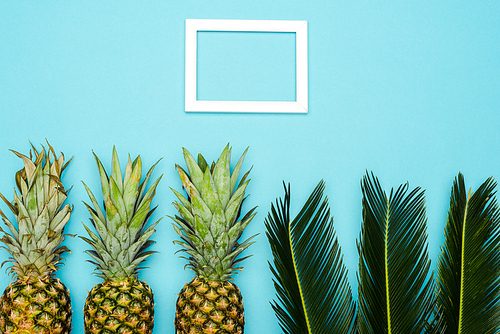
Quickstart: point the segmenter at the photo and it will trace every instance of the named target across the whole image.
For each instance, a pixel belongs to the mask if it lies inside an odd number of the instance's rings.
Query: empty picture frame
[[[185,112],[241,112],[264,113],[308,113],[308,57],[307,34],[307,21],[275,20],[226,20],[204,19],[186,19],[185,70]],[[203,31],[260,32],[292,32],[296,34],[296,101],[213,101],[197,100],[197,31]]]

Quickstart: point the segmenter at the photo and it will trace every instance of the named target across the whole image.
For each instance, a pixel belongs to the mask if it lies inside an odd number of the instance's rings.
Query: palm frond
[[[339,244],[335,234],[327,198],[322,200],[325,185],[322,180],[315,189],[296,218],[292,222],[289,217],[290,201],[290,185],[285,186],[285,198],[276,200],[276,207],[271,203],[271,211],[265,221],[268,238],[274,258],[273,265],[269,264],[271,270],[275,278],[274,282],[279,302],[275,300],[271,303],[279,321],[282,329],[287,334],[320,334],[355,333],[355,303],[353,302],[351,289],[347,277],[347,270],[344,264]]]
[[[441,308],[447,327],[446,333],[470,333],[477,334],[498,333],[500,328],[500,216],[498,207],[494,196],[496,184],[493,178],[489,178],[472,194],[467,194],[463,175],[459,173],[453,184],[450,201],[450,207],[445,228],[445,239],[438,262],[437,271],[438,304]]]
[[[367,173],[363,178],[361,184],[362,191],[363,219],[362,229],[358,246],[359,257],[358,290],[358,314],[357,318],[359,333],[416,334],[435,331],[432,320],[434,305],[434,285],[432,277],[428,279],[430,264],[428,256],[424,191],[417,188],[408,193],[408,185],[401,185],[395,192],[392,188],[389,198],[383,190],[377,178]]]

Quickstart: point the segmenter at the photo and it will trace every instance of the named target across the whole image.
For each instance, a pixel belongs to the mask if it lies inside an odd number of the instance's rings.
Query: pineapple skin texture
[[[174,323],[177,334],[216,334],[244,333],[244,316],[243,301],[241,293],[238,287],[233,283],[228,280],[222,282],[214,281],[206,281],[199,277],[195,277],[191,282],[187,282],[179,294],[176,306],[176,313]]]
[[[153,292],[147,283],[133,278],[117,282],[105,281],[97,285],[89,292],[84,308],[84,325],[86,334],[110,334],[114,333],[127,334],[152,334],[154,325],[154,305]]]
[[[17,280],[9,285],[5,290],[0,300],[0,329],[1,333],[10,334],[68,334],[71,332],[71,321],[72,313],[70,296],[69,291],[59,279],[55,278],[47,278],[34,282],[24,282]]]

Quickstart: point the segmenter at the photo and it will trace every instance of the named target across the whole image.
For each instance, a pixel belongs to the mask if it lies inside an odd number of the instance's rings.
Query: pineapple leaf
[[[106,201],[110,195],[109,181],[108,178],[107,174],[101,162],[95,153],[93,152],[98,168],[101,181],[102,192],[104,201]]]
[[[196,191],[196,188],[192,183],[188,175],[182,167],[176,164],[175,167],[178,173],[181,180],[182,185],[188,195],[189,195],[191,190],[189,189],[194,188]]]
[[[152,199],[151,197],[135,214],[132,219],[129,226],[130,234],[133,238],[140,232],[144,225],[146,217],[149,214],[150,206]]]
[[[190,244],[190,246],[194,249],[201,249],[203,245],[203,241],[195,234],[188,231],[190,230],[183,230],[174,224],[172,224],[176,233],[181,237],[181,239]]]
[[[132,170],[132,168],[130,161],[130,155],[129,157],[129,161],[127,165],[126,174],[127,179],[124,184],[123,200],[125,205],[127,217],[131,220],[138,197],[139,191],[139,187],[142,171],[142,165],[140,157]],[[127,177],[130,174],[128,178]]]
[[[176,202],[173,202],[174,207],[175,207],[180,215],[191,227],[194,222],[194,218],[191,212],[182,205]]]
[[[0,193],[0,196],[2,199],[13,213],[17,216],[19,213],[17,208],[3,196],[4,195]],[[3,218],[8,219],[2,211],[0,211]]]
[[[215,239],[219,238],[222,234],[226,232],[226,229],[228,225],[221,205],[218,203],[215,208],[213,212],[212,219],[210,224],[210,228],[211,232]]]
[[[123,193],[123,180],[118,156],[116,150],[115,146],[113,146],[112,159],[112,163],[111,161],[112,167],[112,174],[110,178],[114,179],[120,194]]]
[[[160,158],[148,171],[144,179],[139,188],[140,188],[138,199],[141,199],[143,195],[147,185],[155,167],[161,160]],[[140,206],[141,205],[140,201],[137,201],[136,203],[136,207]],[[159,178],[156,182],[156,185],[159,181]],[[136,159],[137,162],[140,159]]]
[[[127,227],[127,223],[124,221],[121,226],[117,229],[115,236],[117,238],[120,243],[120,247],[123,251],[123,249],[128,249],[129,245],[130,247],[131,237],[129,231]]]
[[[66,204],[62,210],[58,212],[54,218],[50,221],[50,230],[57,232],[62,232],[64,228],[68,222],[70,218],[71,213],[73,209],[69,204]]]
[[[92,219],[90,219],[103,242],[106,243],[107,241],[108,230],[107,230],[105,222],[100,220],[98,216],[97,216],[95,212],[87,203],[83,202],[87,208],[92,217]]]
[[[61,235],[60,233],[55,235],[54,235],[50,241],[49,239],[49,241],[45,247],[45,253],[46,251],[48,255],[49,254],[53,253],[56,248],[65,240],[64,235]],[[31,248],[30,251],[32,250]]]
[[[108,263],[113,260],[112,258],[106,249],[100,245],[85,237],[81,236],[79,237],[86,242],[97,252],[104,262],[104,263]]]
[[[189,151],[184,148],[183,149],[183,153],[186,164],[187,165],[191,181],[198,191],[201,191],[202,184],[204,177],[204,173],[196,162],[192,155],[189,152]]]
[[[241,168],[243,162],[249,148],[248,146],[243,153],[234,169],[232,174],[231,177],[231,184],[230,188],[231,192],[234,192],[236,184]]]
[[[238,184],[238,188],[242,186],[246,181],[247,178],[249,174],[253,168],[253,165],[243,176],[240,181],[239,186]]]
[[[108,231],[108,242],[106,243],[107,249],[109,253],[113,259],[117,259],[116,258],[121,250],[121,248],[120,241],[116,238],[114,234],[113,234]],[[113,271],[117,271],[112,269],[111,269]]]
[[[241,235],[244,229],[242,221],[238,221],[236,224],[231,227],[227,233],[228,236],[231,244],[234,244],[236,241]],[[247,224],[247,226],[250,221],[248,220],[244,223]]]
[[[252,239],[257,235],[255,235],[250,238],[246,240],[244,244],[239,245],[230,253],[225,256],[222,261],[225,268],[230,267],[231,267],[231,265],[238,256],[240,254],[246,249],[250,246],[256,242],[248,242]]]
[[[122,194],[113,176],[109,179],[110,181],[110,185],[111,195],[110,197],[112,201],[113,205],[116,209],[120,217],[120,224],[121,226],[121,222],[128,222],[127,212]]]
[[[143,230],[144,228],[147,224],[150,218],[157,208],[157,206],[155,207],[149,211],[145,218],[141,227],[141,229],[139,233],[140,234],[144,233]],[[164,218],[162,217],[154,224],[156,224]],[[140,235],[137,235],[134,240],[137,240],[139,236]],[[154,225],[152,225],[147,229],[152,228],[150,227]]]
[[[48,211],[48,213],[51,220],[57,212],[58,213],[59,208],[60,210],[59,201],[59,194],[60,193],[57,192],[53,193],[46,204]],[[63,197],[65,196],[63,195],[62,195]]]
[[[141,247],[138,252],[138,254],[142,253],[144,251],[152,245],[156,243],[155,241],[151,240],[147,240]]]
[[[27,205],[29,211],[37,212],[40,213],[44,206],[50,195],[51,190],[50,179],[48,175],[50,174],[50,164],[48,161],[43,167],[41,163],[36,165],[36,173],[38,177],[36,177],[33,183],[33,186],[28,186],[30,194],[32,189],[34,189],[35,205],[34,207],[30,207],[30,204]],[[44,179],[49,179],[49,182],[44,182]],[[46,158],[49,159],[49,157]]]
[[[35,185],[27,188],[25,188],[25,182],[22,182],[22,188],[23,186],[21,197],[24,197],[24,191],[28,195],[22,199],[29,214],[32,219],[37,217],[37,216],[42,210],[45,203],[44,189],[42,181],[42,177],[37,177],[33,180]],[[37,175],[41,168],[41,164],[39,164],[36,171]]]
[[[238,215],[244,197],[244,193],[242,193],[236,198],[234,198],[228,206],[225,211],[226,221],[230,223],[229,226],[232,226],[233,222],[237,220],[238,219]]]
[[[129,251],[128,249],[124,249],[118,254],[117,258],[118,264],[119,262],[122,266],[122,268],[131,262],[129,256]]]
[[[155,253],[158,253],[155,251],[147,251],[140,253],[140,255],[133,260],[132,265],[137,266],[144,261],[150,256]]]
[[[205,172],[208,167],[208,165],[205,159],[200,152],[198,155],[198,164],[202,172]]]
[[[94,211],[97,216],[101,221],[105,221],[105,217],[100,207],[93,194],[84,182],[82,180],[82,182],[91,201],[94,207]],[[89,206],[86,204],[88,210],[90,211],[91,210]]]
[[[221,261],[226,256],[230,241],[227,233],[223,233],[215,239],[215,249],[217,254],[218,260],[219,265]],[[217,268],[219,272],[220,271],[222,270],[222,266],[221,268]]]
[[[14,194],[14,197],[19,213],[16,218],[18,221],[19,228],[19,232],[21,235],[29,233],[29,234],[33,234],[34,233],[33,228],[33,222],[29,214],[21,200],[17,195],[18,194]]]
[[[228,156],[229,144],[228,144],[223,151],[221,155],[217,161],[213,173],[213,178],[217,191],[219,199],[223,208],[225,209],[231,196],[231,189],[230,168],[230,164],[228,160]]]
[[[94,233],[84,224],[82,224],[93,241],[96,244],[103,248],[105,248],[105,246],[102,242],[101,238],[99,237]],[[84,240],[89,240],[86,242],[91,243],[89,239],[84,237],[80,237]]]
[[[144,232],[139,239],[130,246],[129,250],[130,254],[132,254],[131,258],[135,259],[141,248],[152,235],[155,232],[154,227],[158,223],[156,223],[151,226],[152,228]]]
[[[130,154],[128,154],[128,158],[127,163],[125,169],[125,173],[123,179],[123,185],[124,191],[129,181],[132,174],[132,170],[133,170],[131,158]],[[142,170],[140,174],[139,172],[139,178],[142,172]],[[137,187],[138,186],[134,187],[137,188]]]
[[[67,162],[63,164],[59,173],[60,176],[62,173],[67,167],[74,157],[72,156]],[[59,162],[61,166],[62,161],[63,163],[64,161],[64,155],[61,151],[61,154],[59,158],[60,162]]]
[[[69,250],[65,247],[60,245],[64,238],[61,232],[68,221],[72,210],[69,205],[60,212],[61,207],[67,196],[63,186],[59,179],[60,172],[56,171],[59,161],[63,162],[65,158],[52,162],[52,153],[56,159],[53,149],[49,144],[50,151],[45,151],[45,147],[39,154],[32,146],[36,156],[33,163],[32,154],[30,150],[30,157],[14,152],[19,157],[23,160],[24,168],[17,172],[15,176],[17,186],[21,194],[14,193],[14,201],[9,206],[16,216],[17,228],[12,225],[2,213],[3,218],[10,231],[12,236],[6,236],[2,240],[8,241],[7,247],[14,237],[18,239],[20,249],[12,254],[14,261],[8,270],[22,280],[29,281],[41,276],[52,275],[53,271],[57,269],[62,258],[61,254]],[[50,182],[50,173],[52,169],[57,176],[57,182]],[[53,230],[50,226],[53,220],[57,228]],[[18,253],[22,249],[23,254]]]
[[[36,242],[37,241],[46,234],[49,228],[50,223],[50,219],[47,206],[46,205],[41,213],[38,217],[34,225],[34,234],[36,238]]]
[[[204,201],[201,196],[194,187],[192,187],[188,190],[190,190],[190,196],[192,204],[192,211],[193,215],[195,218],[195,225],[196,223],[196,216],[200,217],[202,219],[207,222],[210,222],[212,217],[212,212],[211,214],[210,210]]]
[[[154,197],[156,192],[156,188],[161,179],[163,175],[163,173],[150,187],[142,199],[137,207],[139,208],[146,202]]]
[[[203,268],[207,278],[214,281],[219,277],[219,273],[222,272],[223,268],[219,257],[212,257],[208,259],[208,264]]]
[[[5,249],[8,253],[14,256],[14,254],[19,254],[21,249],[21,245],[17,243],[17,240],[12,240],[11,238],[4,236],[1,240],[7,247],[7,248],[2,246],[1,248]]]
[[[188,232],[194,232],[194,230],[192,226],[182,218],[178,216],[173,217],[171,216],[167,216],[176,222],[182,229]]]
[[[198,235],[204,243],[208,243],[213,244],[213,237],[208,227],[205,223],[202,218],[196,215],[194,217],[194,225],[193,225],[196,235]]]
[[[204,200],[208,207],[210,211],[214,212],[216,207],[220,207],[220,210],[222,210],[221,203],[220,203],[211,173],[207,170],[203,174],[200,184],[197,188],[201,196]]]
[[[2,212],[2,219],[7,227],[8,227],[11,234],[12,234],[12,237],[7,233],[4,232],[4,234],[10,238],[14,237],[13,238],[16,240],[19,240],[19,236],[18,232],[16,228],[7,218]],[[2,231],[3,233],[3,230]]]
[[[49,163],[46,163],[43,169],[43,172],[38,179],[37,185],[36,190],[38,199],[38,206],[43,205],[43,198],[48,198],[54,194],[58,192],[58,188],[64,188],[61,184],[56,186],[56,182],[52,180],[54,177],[57,181],[59,179],[55,176],[52,178],[50,177],[51,169],[53,169],[54,165],[50,166],[49,167]],[[50,157],[46,157],[46,161],[50,161]],[[38,183],[42,186],[39,189]],[[38,195],[39,192],[42,195]]]
[[[184,252],[190,255],[194,260],[196,264],[193,269],[198,269],[198,267],[203,267],[207,265],[207,260],[197,251],[193,249],[187,244],[183,242],[177,240],[173,242],[179,245],[184,248],[177,251],[180,252]]]
[[[174,189],[172,188],[170,188],[174,193],[184,207],[188,210],[192,210],[191,205],[191,204],[184,196]]]
[[[118,280],[120,280],[124,278],[123,274],[122,273],[122,267],[118,261],[117,262],[115,258],[107,263],[107,267],[113,274],[113,279]]]
[[[229,244],[228,252],[232,250],[235,246],[237,242],[237,241],[241,236],[244,230],[256,214],[257,213],[254,213],[246,219],[241,221],[237,223],[239,227],[233,230],[232,228],[229,233],[228,231],[229,241],[230,239]],[[246,241],[242,243],[243,245]],[[247,241],[249,240],[251,239],[247,239]],[[256,208],[252,209],[253,210]]]
[[[12,150],[9,151],[11,151],[16,155],[23,160],[24,165],[24,169],[26,173],[27,180],[30,185],[34,177],[36,168],[35,164],[31,161],[31,159],[24,155],[16,151]],[[43,151],[42,154],[43,156]]]
[[[91,263],[92,263],[98,267],[106,267],[106,265],[104,261],[100,258],[100,254],[97,252],[93,250],[88,250],[83,252],[87,253],[90,256],[98,262],[96,263],[92,261],[88,260],[87,261]]]
[[[122,220],[120,216],[118,211],[114,205],[110,197],[108,197],[106,201],[106,225],[108,230],[111,235],[114,235],[121,224]]]

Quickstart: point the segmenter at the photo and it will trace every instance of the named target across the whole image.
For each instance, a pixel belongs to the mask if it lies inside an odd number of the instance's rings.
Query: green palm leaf
[[[276,208],[272,203],[271,210],[265,222],[267,230],[267,235],[274,258],[274,266],[270,264],[270,268],[275,278],[274,282],[279,302],[273,301],[272,306],[280,322],[281,327],[285,333],[296,334],[310,333],[319,334],[355,333],[355,305],[352,299],[352,294],[347,277],[347,270],[344,264],[339,245],[334,230],[327,199],[322,200],[325,185],[322,180],[315,189],[296,218],[292,222],[289,217],[290,199],[290,186],[286,187],[284,200],[280,199],[276,200]]]
[[[358,279],[358,314],[357,318],[359,333],[416,334],[435,331],[437,327],[429,328],[434,308],[434,287],[432,278],[428,279],[430,264],[428,257],[424,190],[417,188],[407,194],[408,185],[402,185],[395,192],[392,188],[389,198],[382,189],[378,180],[375,176],[367,174],[362,180],[361,184],[363,196],[363,221],[358,250],[360,255]]]
[[[498,207],[494,196],[496,183],[492,178],[487,179],[473,194],[467,194],[463,175],[459,174],[453,184],[448,215],[445,230],[445,241],[439,259],[437,269],[438,304],[441,308],[447,327],[446,333],[477,334],[497,333],[500,329],[500,216]]]

